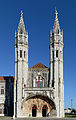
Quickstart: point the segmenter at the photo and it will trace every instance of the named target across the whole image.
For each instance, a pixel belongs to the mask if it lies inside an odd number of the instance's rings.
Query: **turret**
[[[23,14],[21,10],[21,15],[19,24],[17,32],[15,32],[15,81],[14,94],[14,98],[15,106],[14,104],[15,110],[13,111],[15,111],[14,115],[17,117],[19,117],[22,113],[21,106],[22,100],[25,96],[24,95],[24,87],[27,87],[28,71],[28,33],[26,32],[24,23],[23,18]]]
[[[50,36],[50,84],[49,86],[54,88],[54,95],[57,111],[57,116],[60,117],[64,117],[64,87],[63,72],[63,30],[62,33],[59,25],[58,16],[57,9],[55,12],[55,20],[53,28],[53,31],[51,31]]]

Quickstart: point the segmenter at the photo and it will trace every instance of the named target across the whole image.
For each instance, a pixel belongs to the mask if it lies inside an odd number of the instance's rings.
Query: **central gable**
[[[41,63],[37,63],[37,64],[30,68],[49,68],[47,67]]]

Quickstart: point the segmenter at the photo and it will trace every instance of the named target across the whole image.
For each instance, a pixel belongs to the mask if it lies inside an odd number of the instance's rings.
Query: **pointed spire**
[[[21,33],[25,33],[25,27],[23,19],[23,13],[21,9],[21,15],[19,24],[18,29],[18,33],[23,34]]]
[[[55,19],[53,29],[54,34],[55,33],[59,33],[60,29],[58,18],[58,13],[56,9],[55,10]]]

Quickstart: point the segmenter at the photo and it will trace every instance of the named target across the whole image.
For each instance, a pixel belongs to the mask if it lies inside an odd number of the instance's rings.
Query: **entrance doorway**
[[[46,117],[47,111],[47,106],[45,104],[42,108],[42,116],[45,117]]]
[[[32,117],[36,117],[37,107],[34,105],[32,108]]]

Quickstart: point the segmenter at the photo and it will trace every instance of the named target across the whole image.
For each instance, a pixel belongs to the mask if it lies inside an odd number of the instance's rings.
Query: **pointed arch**
[[[44,117],[48,116],[52,117],[50,116],[55,117],[57,114],[57,112],[55,104],[53,100],[46,96],[38,95],[32,95],[34,96],[26,97],[28,98],[24,100],[22,104],[23,104],[22,107],[23,115],[28,114],[29,114],[33,117],[38,117],[38,115],[39,113],[41,118],[43,116]]]

